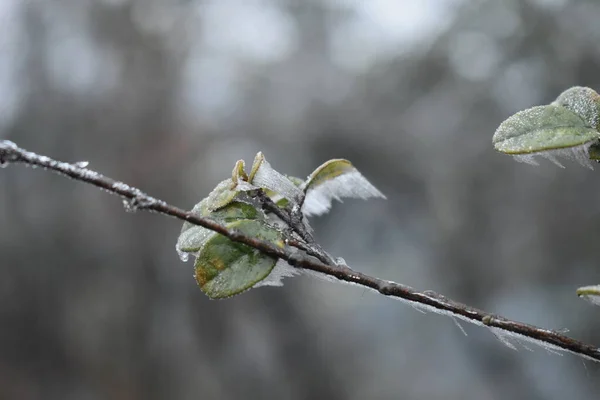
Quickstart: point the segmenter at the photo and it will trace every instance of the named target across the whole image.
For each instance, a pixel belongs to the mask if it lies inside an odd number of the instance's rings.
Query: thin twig
[[[335,262],[321,247],[314,239],[311,233],[303,221],[293,216],[293,212],[290,207],[282,208],[276,205],[271,198],[269,198],[263,190],[259,189],[256,193],[255,197],[261,205],[264,210],[272,213],[282,220],[300,240],[288,239],[287,243],[292,246],[302,250],[308,254],[316,258],[325,264],[335,264]]]
[[[375,278],[353,270],[344,265],[327,264],[289,248],[280,248],[269,243],[245,235],[235,230],[231,230],[213,220],[196,215],[150,196],[136,188],[109,178],[91,170],[72,164],[57,161],[50,158],[27,151],[18,147],[11,141],[0,141],[0,166],[5,166],[11,163],[20,163],[44,168],[83,182],[90,184],[122,197],[130,209],[138,209],[151,211],[166,215],[201,226],[221,234],[236,242],[240,242],[272,256],[283,259],[295,267],[318,272],[336,278],[341,281],[359,285],[376,291],[383,295],[399,299],[407,302],[418,309],[431,311],[466,321],[477,325],[489,327],[496,334],[506,339],[513,338],[518,341],[531,341],[543,346],[547,349],[566,351],[600,363],[600,349],[596,347],[571,338],[556,331],[544,329],[498,316],[449,299],[432,291],[421,292],[402,284]]]

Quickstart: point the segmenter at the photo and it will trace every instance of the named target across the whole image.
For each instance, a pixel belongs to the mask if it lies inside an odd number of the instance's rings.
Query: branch
[[[245,235],[235,230],[231,230],[209,218],[203,218],[150,196],[136,188],[97,173],[78,164],[64,163],[20,148],[10,141],[2,140],[0,144],[0,166],[6,166],[12,163],[18,163],[44,168],[79,181],[90,184],[122,197],[127,210],[146,210],[166,215],[201,226],[221,234],[233,241],[243,243],[271,256],[283,259],[296,268],[314,271],[339,280],[371,289],[383,295],[403,301],[420,310],[429,311],[448,316],[454,319],[460,319],[476,325],[488,327],[501,341],[513,348],[512,340],[518,343],[532,342],[541,346],[550,351],[565,351],[600,363],[600,349],[596,347],[571,338],[558,332],[515,321],[456,302],[432,291],[421,292],[402,284],[377,278],[355,271],[344,265],[324,263],[314,258],[288,248],[280,248],[268,243]]]

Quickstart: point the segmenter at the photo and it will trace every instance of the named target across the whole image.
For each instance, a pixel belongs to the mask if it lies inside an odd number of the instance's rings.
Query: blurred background
[[[461,302],[551,329],[570,329],[570,336],[600,345],[600,311],[575,296],[577,286],[600,283],[597,246],[600,235],[600,174],[571,163],[563,170],[547,162],[534,168],[495,152],[490,141],[497,126],[514,111],[549,102],[573,84],[600,88],[600,3],[593,0],[462,1],[458,0],[0,0],[0,136],[28,149],[67,161],[90,161],[90,167],[176,205],[189,209],[229,174],[237,158],[250,162],[260,149],[277,170],[302,177],[328,158],[349,158],[389,199],[366,202],[349,200],[312,222],[321,245],[359,271],[422,289],[432,289]],[[287,280],[285,288],[260,288],[227,300],[209,301],[195,285],[192,263],[182,264],[174,249],[181,222],[149,213],[126,214],[119,200],[89,186],[37,170],[14,166],[0,171],[0,399],[592,399],[600,392],[599,366],[570,355],[557,356],[540,349],[511,351],[485,329],[466,326],[466,338],[450,319],[417,312],[410,307],[364,290],[303,277]]]

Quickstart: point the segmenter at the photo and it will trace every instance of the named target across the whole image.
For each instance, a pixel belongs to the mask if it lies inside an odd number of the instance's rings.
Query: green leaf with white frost
[[[600,127],[600,95],[591,88],[578,86],[566,90],[552,103],[564,107],[573,112],[582,118],[587,126],[598,131]]]
[[[561,106],[555,105],[534,107],[517,113],[509,118],[500,125],[493,137],[493,144],[498,151],[509,154],[527,154],[550,150],[579,146],[591,142],[600,138],[600,133],[587,125],[583,119],[576,114]]]
[[[220,234],[215,234],[206,241],[198,255],[195,264],[195,278],[202,291],[209,297],[215,299],[233,296],[249,289],[269,275],[277,263],[277,259],[262,253],[258,250],[243,244],[232,241]],[[251,237],[271,243],[279,247],[284,247],[283,239],[280,232],[257,220],[239,220],[226,224],[228,228],[237,230]]]
[[[329,211],[333,198],[339,201],[343,198],[357,198],[366,199],[374,197],[385,198],[385,196],[370,183],[348,160],[342,159],[333,159],[324,163],[315,170],[307,179],[302,188],[305,193],[305,198],[302,210],[306,216],[319,215],[323,214]]]
[[[261,188],[279,208],[302,204],[304,216],[302,223],[307,231],[312,231],[305,216],[321,214],[329,210],[332,200],[347,197],[364,198],[384,196],[373,186],[346,160],[330,160],[319,167],[305,181],[299,178],[284,175],[274,170],[259,151],[255,159],[250,173],[246,174],[243,161],[239,160],[235,165],[230,178],[220,182],[212,192],[192,209],[192,214],[210,218],[230,229],[237,230],[251,237],[284,247],[284,240],[280,229],[284,222],[275,214],[265,214],[250,192]],[[184,262],[190,252],[195,256],[195,277],[203,292],[212,298],[229,297],[256,286],[280,285],[283,278],[296,275],[297,271],[285,262],[266,255],[251,247],[230,240],[224,236],[208,229],[187,222],[183,225],[176,248]]]
[[[576,292],[578,296],[590,302],[595,305],[600,305],[600,285],[594,285],[592,286],[586,286],[578,288]]]
[[[496,131],[492,139],[495,149],[506,154],[516,155],[519,161],[534,163],[533,156],[538,155],[548,158],[558,164],[555,157],[569,157],[578,159],[583,165],[589,165],[589,159],[598,159],[596,148],[600,138],[600,97],[593,89],[581,87],[575,87],[565,91],[551,105],[539,106],[519,112],[505,120]],[[594,153],[590,156],[589,147],[594,147]]]
[[[303,193],[289,178],[273,169],[260,151],[256,156],[250,173],[248,179],[248,181],[251,185],[270,190],[295,203],[300,203],[304,195]]]
[[[242,219],[258,219],[260,216],[259,212],[252,206],[242,202],[234,201],[216,211],[211,212],[208,207],[209,199],[204,199],[192,209],[192,213],[202,217],[209,217],[220,223],[226,223],[236,221]],[[192,253],[198,252],[206,242],[215,232],[200,226],[185,222],[182,228],[176,247],[179,252]]]
[[[210,193],[207,199],[208,201],[207,206],[209,210],[214,211],[219,209],[225,206],[233,201],[239,192],[236,187],[237,185],[230,179],[226,179],[218,184],[216,188]]]

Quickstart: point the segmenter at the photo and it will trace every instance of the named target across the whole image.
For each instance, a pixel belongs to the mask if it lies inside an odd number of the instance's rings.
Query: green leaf
[[[219,234],[215,234],[206,241],[196,260],[195,267],[195,277],[202,291],[209,297],[214,299],[229,297],[240,293],[250,288],[267,277],[276,265],[277,259],[262,253],[258,250],[240,243],[234,242]],[[280,247],[284,246],[281,234],[275,229],[258,220],[239,220],[226,225],[231,229],[235,229],[251,237],[272,243]]]
[[[218,184],[216,188],[210,193],[207,199],[208,201],[207,205],[208,209],[212,211],[217,210],[227,205],[232,202],[240,191],[236,189],[237,184],[233,182],[232,179],[226,179]]]
[[[275,204],[281,208],[285,207],[289,204],[289,200],[286,198],[271,190],[267,189],[263,189],[265,193]],[[288,175],[284,176],[289,179],[293,184],[299,188],[304,184],[303,179]]]
[[[248,183],[273,192],[295,203],[300,203],[303,198],[304,194],[289,178],[273,169],[260,151],[256,156],[248,179]]]
[[[592,129],[599,130],[600,124],[600,95],[592,89],[587,87],[573,87],[560,94],[553,104],[560,105],[573,112],[583,119],[586,125]]]
[[[502,123],[493,136],[493,143],[497,151],[509,154],[527,154],[550,150],[575,147],[600,139],[600,133],[595,129],[591,127],[578,115],[562,106],[553,104],[544,106],[538,106],[517,113]]]
[[[324,163],[315,170],[307,179],[304,190],[305,192],[337,177],[345,173],[352,172],[354,168],[350,161],[343,159],[333,159]]]
[[[592,89],[585,87],[573,87],[560,94],[556,100],[549,105],[534,107],[517,113],[504,121],[496,131],[493,138],[493,143],[496,150],[512,155],[519,161],[536,165],[535,156],[547,158],[559,166],[565,168],[556,158],[563,157],[574,159],[584,166],[593,169],[590,160],[600,160],[600,95]]]
[[[307,216],[324,214],[329,210],[333,199],[341,200],[343,198],[358,198],[365,199],[375,197],[385,198],[385,196],[370,183],[348,160],[340,159],[332,159],[319,166],[308,178],[302,187],[305,193],[305,198],[302,211]]]
[[[242,160],[238,160],[236,163],[232,172],[232,182],[236,185],[241,181],[248,181],[248,176],[245,171],[245,162]]]
[[[202,217],[209,217],[220,223],[224,224],[243,219],[258,219],[260,216],[259,212],[251,205],[244,203],[235,201],[222,208],[217,211],[211,212],[208,208],[208,199],[204,199],[192,209],[192,213]],[[182,228],[176,247],[179,252],[192,253],[198,252],[206,242],[215,232],[200,226],[185,222]]]
[[[592,286],[587,286],[578,288],[576,293],[580,297],[596,305],[600,305],[600,285],[596,285]]]

